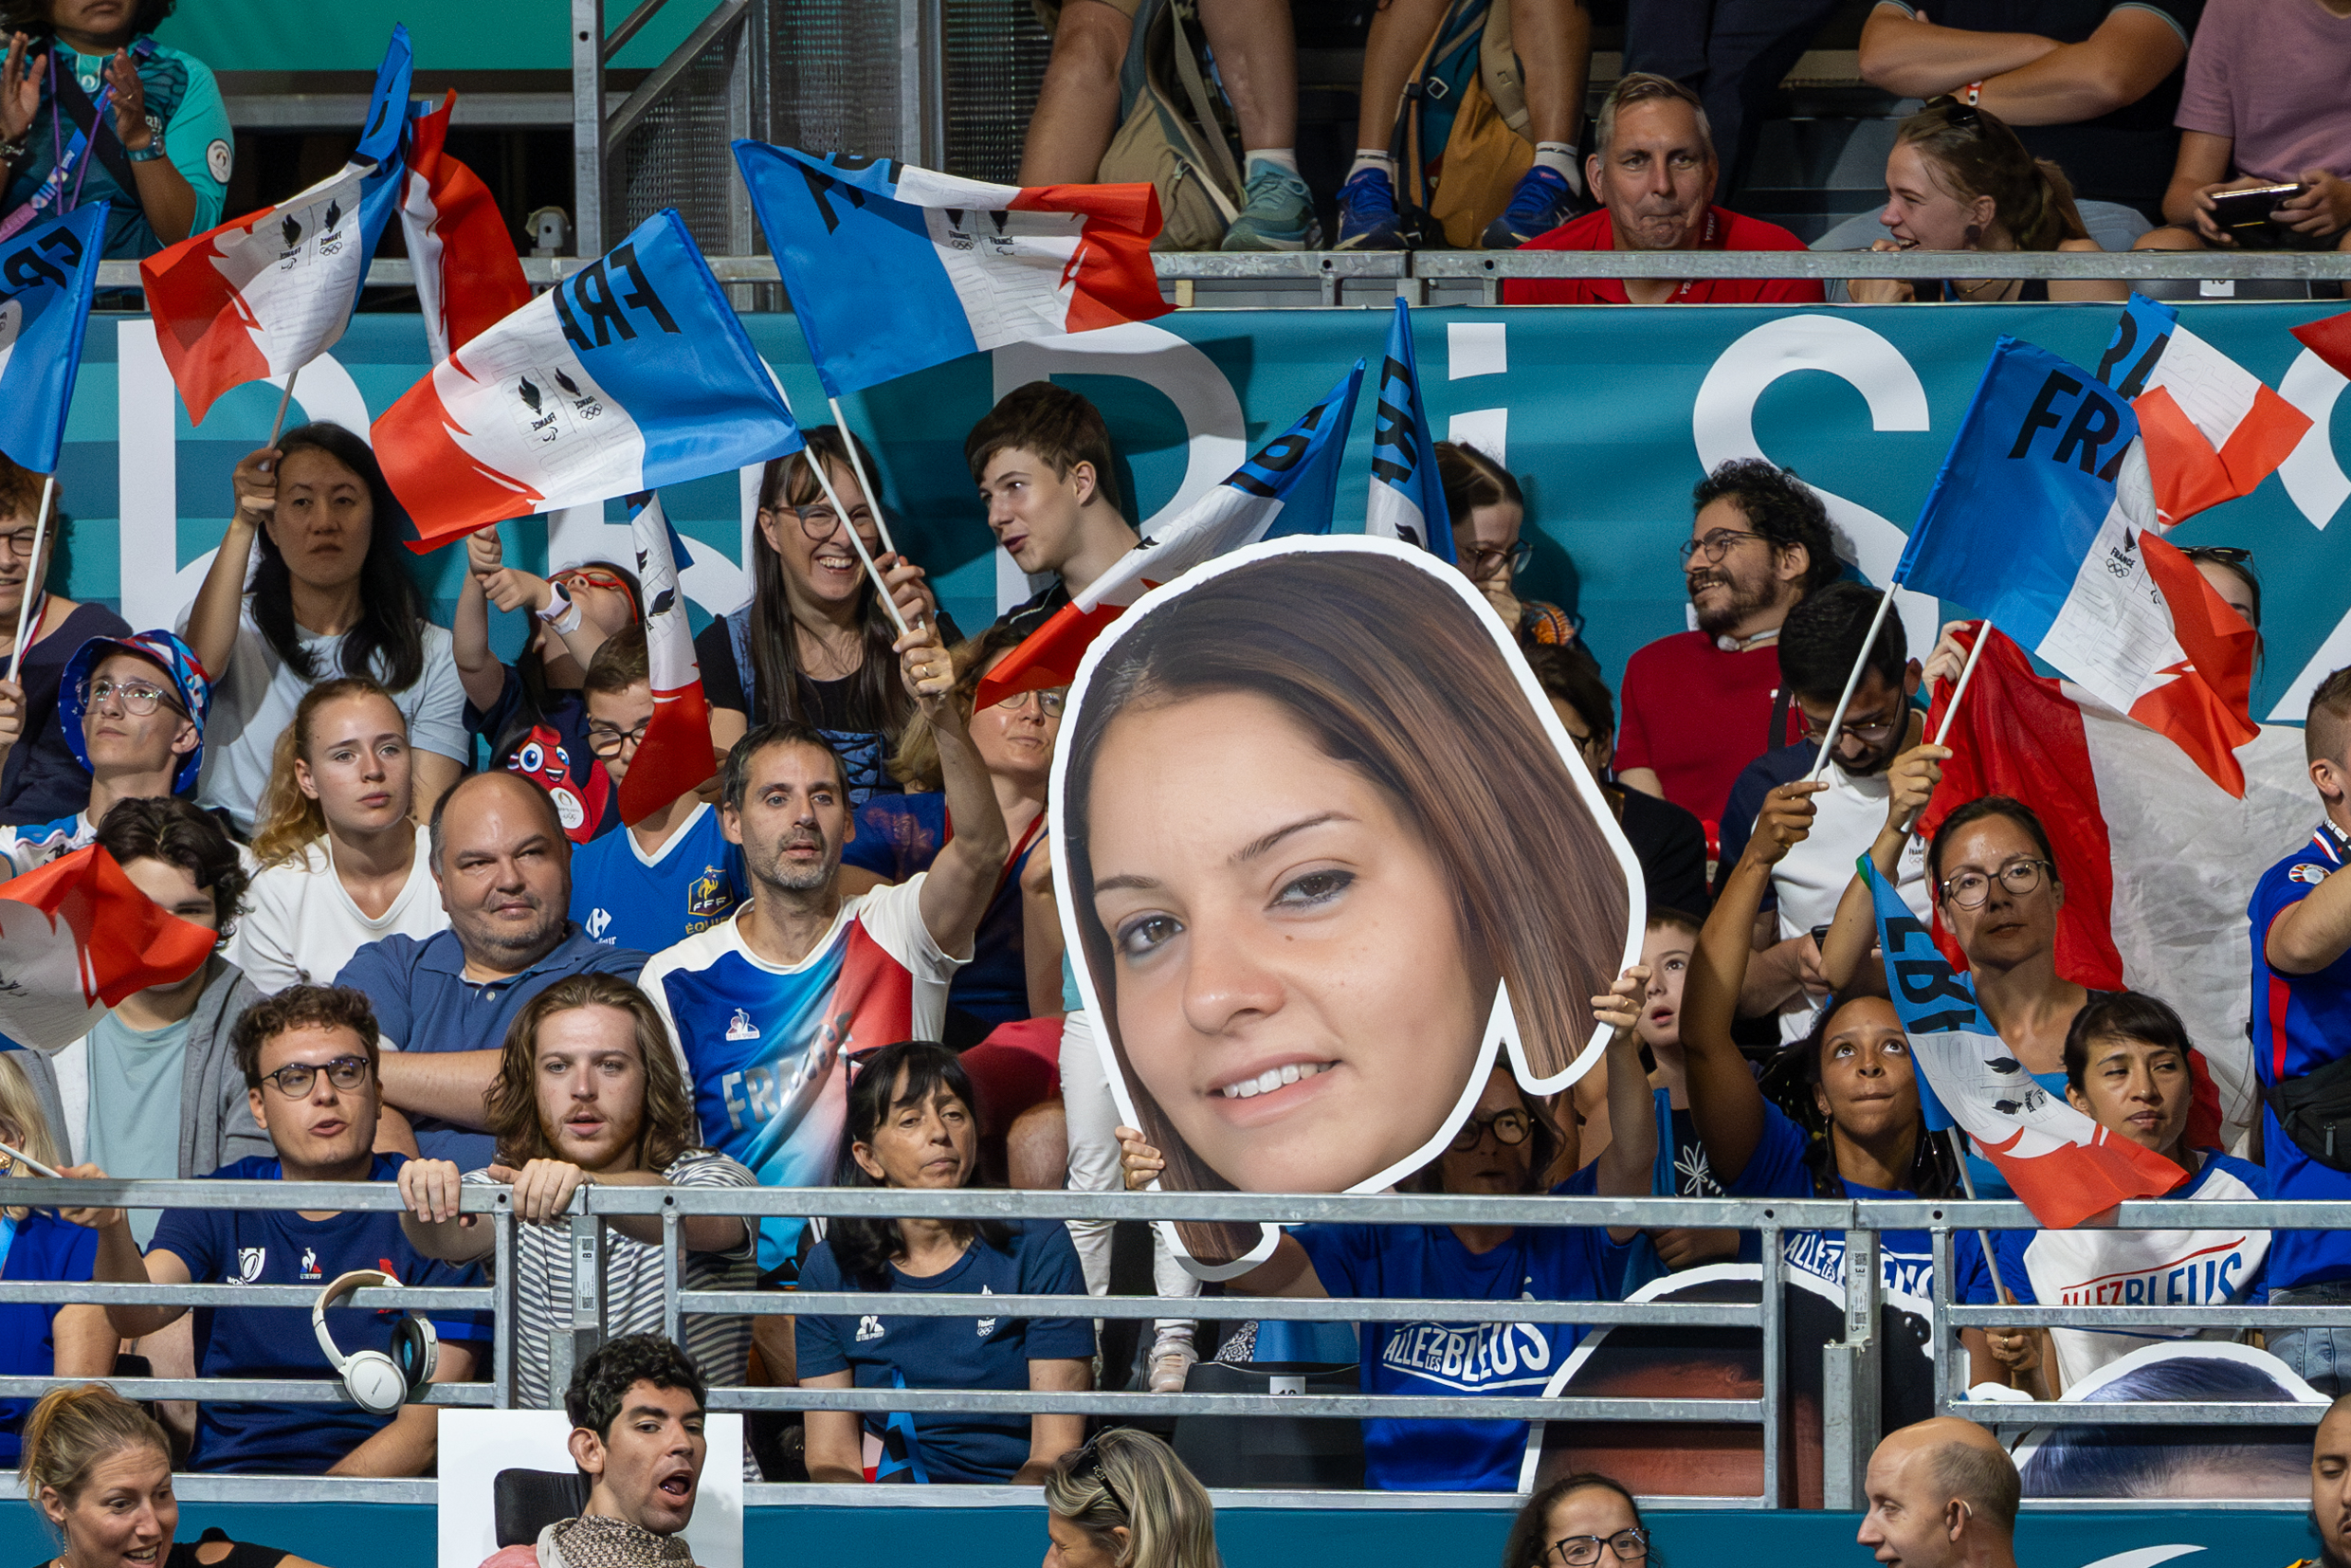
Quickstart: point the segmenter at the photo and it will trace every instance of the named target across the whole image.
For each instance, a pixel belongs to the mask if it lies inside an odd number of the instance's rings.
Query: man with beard
[[[2319,1556],[2299,1560],[2288,1568],[2351,1568],[2351,1395],[2337,1398],[2316,1431],[2310,1462],[2311,1522],[2322,1543]]]
[[[750,1167],[763,1186],[819,1186],[832,1183],[846,1115],[850,1056],[898,1040],[939,1038],[951,976],[964,963],[1011,848],[992,782],[956,702],[954,665],[928,624],[900,639],[903,679],[936,734],[951,836],[924,873],[847,898],[840,891],[840,854],[855,829],[843,766],[819,731],[791,720],[755,727],[730,752],[722,776],[721,828],[728,841],[741,846],[753,899],[734,914],[655,956],[645,967],[643,987],[670,1028],[707,1146]],[[759,1263],[765,1282],[782,1285],[793,1279],[801,1220],[771,1217],[761,1224]],[[769,1372],[788,1377],[769,1339],[759,1340]]]
[[[569,919],[571,845],[548,793],[520,775],[501,771],[464,778],[436,803],[429,824],[430,866],[451,927],[423,940],[397,934],[361,947],[338,973],[336,984],[364,992],[374,1009],[385,1051],[381,1075],[385,1102],[410,1116],[419,1154],[473,1170],[492,1163],[496,1140],[487,1131],[486,1096],[497,1074],[507,1028],[525,1004],[558,978],[592,970],[635,981],[647,955],[596,942]]]
[[[1740,999],[1742,1015],[1779,1013],[1783,1041],[1803,1038],[1829,986],[1819,971],[1820,954],[1809,933],[1833,920],[1859,854],[1867,852],[1886,822],[1891,793],[1889,769],[1923,738],[1923,715],[1909,703],[1921,684],[1921,667],[1909,659],[1901,617],[1889,614],[1878,633],[1832,748],[1831,763],[1810,799],[1811,833],[1774,867],[1771,893]],[[1781,681],[1803,716],[1805,743],[1770,749],[1747,766],[1731,791],[1722,824],[1722,865],[1735,866],[1771,790],[1807,777],[1877,610],[1880,593],[1855,582],[1836,582],[1806,598],[1789,612],[1777,644]],[[1898,861],[1897,887],[1915,914],[1925,921],[1930,903],[1923,840],[1906,835]],[[1857,981],[1883,983],[1876,968],[1866,965]]]
[[[1705,115],[1695,91],[1661,76],[1633,71],[1620,79],[1598,111],[1594,153],[1586,159],[1587,185],[1603,209],[1568,222],[1521,246],[1528,251],[1803,251],[1806,244],[1787,229],[1711,205],[1720,171]],[[1504,284],[1506,303],[1750,303],[1819,304],[1825,297],[1818,280],[1691,277],[1656,279],[1564,278],[1510,280]]]
[[[1698,629],[1663,637],[1631,654],[1619,691],[1623,712],[1613,758],[1618,782],[1671,801],[1710,826],[1728,827],[1724,803],[1741,768],[1760,752],[1786,744],[1795,733],[1775,647],[1783,623],[1798,601],[1840,577],[1825,508],[1817,496],[1789,472],[1758,458],[1724,463],[1695,488],[1692,536],[1680,551]],[[1740,822],[1741,835],[1754,819],[1752,810]],[[1722,864],[1737,861],[1726,843]],[[1829,707],[1842,686],[1840,670]]]

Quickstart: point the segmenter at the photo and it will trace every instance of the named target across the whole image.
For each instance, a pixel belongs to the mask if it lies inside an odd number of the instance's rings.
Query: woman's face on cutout
[[[1095,764],[1093,796],[1117,807],[1090,825],[1094,910],[1111,942],[1119,1033],[1135,1075],[1196,1156],[1241,1191],[1339,1192],[1358,1185],[1426,1146],[1459,1100],[1480,1046],[1496,981],[1468,973],[1449,879],[1392,797],[1353,767],[1330,758],[1283,707],[1255,694],[1223,693],[1131,710],[1114,720]]]

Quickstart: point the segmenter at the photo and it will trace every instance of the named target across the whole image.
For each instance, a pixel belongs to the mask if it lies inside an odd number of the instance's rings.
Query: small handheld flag
[[[1160,295],[1149,247],[1162,226],[1157,191],[1149,184],[1013,187],[969,180],[889,160],[817,155],[740,139],[735,155],[827,393],[830,398],[970,354],[1015,342],[1154,318],[1172,308]]]
[[[10,982],[0,990],[0,1032],[21,1045],[46,1052],[58,1051],[85,1035],[97,1019],[135,992],[186,978],[208,959],[218,941],[216,933],[169,914],[141,892],[102,846],[93,845],[0,885],[0,970]]]
[[[1429,422],[1422,402],[1408,303],[1401,296],[1395,301],[1388,346],[1377,386],[1376,417],[1364,533],[1422,546],[1448,562],[1458,561]]]
[[[0,245],[0,450],[28,471],[48,475],[57,469],[65,422],[81,362],[83,340],[103,246],[109,204],[98,202],[77,208],[62,218],[28,228]]]
[[[644,600],[650,683],[655,708],[620,787],[619,803],[623,822],[631,827],[714,776],[717,771],[706,707],[683,594],[679,591],[679,563],[686,558],[686,547],[665,517],[658,494],[631,497],[631,530]]]
[[[2149,465],[2158,523],[2165,528],[2222,501],[2250,494],[2289,456],[2312,426],[2312,420],[2236,362],[2179,324],[2175,307],[2132,294],[2099,365],[2099,379],[2132,400]]]
[[[401,182],[400,221],[411,262],[431,359],[438,363],[530,301],[531,293],[512,236],[492,194],[471,169],[446,151],[446,137],[457,94],[450,91],[440,106],[411,120],[410,147]]]

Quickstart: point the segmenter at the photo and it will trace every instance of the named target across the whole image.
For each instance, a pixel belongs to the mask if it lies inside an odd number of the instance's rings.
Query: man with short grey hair
[[[1585,162],[1588,188],[1603,208],[1526,243],[1524,250],[1595,251],[1805,251],[1804,242],[1780,227],[1737,214],[1711,204],[1720,167],[1697,94],[1662,77],[1634,73],[1622,78],[1600,106],[1595,148]],[[1691,277],[1673,279],[1547,278],[1508,280],[1504,286],[1505,303],[1822,303],[1825,297],[1818,280]]]
[[[1868,1511],[1857,1534],[1858,1543],[1874,1548],[1875,1560],[1891,1568],[2016,1568],[2014,1536],[2021,1491],[2017,1471],[2008,1453],[1986,1429],[1959,1417],[1938,1417],[1902,1429],[1884,1439],[1871,1457],[1866,1478]]]

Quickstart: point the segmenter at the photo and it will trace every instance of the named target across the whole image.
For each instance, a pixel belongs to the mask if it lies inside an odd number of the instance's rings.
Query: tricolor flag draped
[[[2061,357],[2002,336],[1896,569],[1896,583],[1969,606],[2103,702],[2168,736],[2222,789],[2241,797],[2245,782],[2233,750],[2258,733],[2248,713],[2246,676],[2223,635],[2242,625],[2183,556],[2157,536],[2149,483],[2133,411],[2116,393]]]
[[[650,682],[655,708],[618,793],[623,823],[631,827],[713,776],[717,770],[685,600],[679,587],[679,563],[687,558],[685,547],[665,517],[658,494],[631,497],[631,523],[637,569],[644,597]]]
[[[1421,400],[1408,302],[1400,297],[1395,301],[1389,341],[1376,392],[1376,418],[1364,533],[1420,545],[1449,563],[1457,557],[1429,424]]]
[[[2228,356],[2178,324],[2177,309],[2133,293],[2099,366],[2099,378],[2133,401],[2151,475],[2157,521],[2165,528],[2222,501],[2250,494],[2288,457],[2311,427],[2311,419]]]
[[[457,94],[451,90],[439,107],[413,119],[401,186],[400,216],[432,360],[439,362],[532,299],[512,236],[493,196],[471,169],[446,152],[446,137]]]
[[[1151,319],[1172,308],[1161,299],[1150,251],[1162,224],[1157,191],[1149,183],[1022,188],[969,180],[889,160],[817,155],[740,139],[735,154],[826,392],[833,397],[967,355],[1018,341]]]
[[[65,420],[75,385],[109,213],[108,204],[101,201],[79,207],[61,219],[27,228],[0,246],[0,451],[30,472],[53,475],[58,465]]]
[[[1333,518],[1339,469],[1366,364],[1360,359],[1323,400],[1178,517],[1160,526],[1006,656],[981,682],[974,700],[980,707],[1028,690],[1067,685],[1091,642],[1127,608],[1155,587],[1209,559],[1267,538],[1329,533]]]
[[[99,1017],[135,992],[184,979],[205,962],[217,944],[217,934],[170,914],[146,897],[101,846],[94,845],[0,885],[0,972],[9,982],[0,989],[0,1033],[19,1045],[45,1051],[57,1051],[85,1035]]]
[[[1922,922],[1864,855],[1857,865],[1871,891],[1889,987],[1920,1080],[1921,1102],[1931,1127],[1955,1124],[1967,1134],[2045,1228],[2071,1228],[2104,1212],[2122,1200],[2160,1195],[2187,1180],[2186,1171],[2152,1151],[2114,1135],[2041,1085],[2015,1057],[1982,1015],[1968,979],[1955,973]]]
[[[452,353],[374,423],[373,440],[392,488],[418,524],[420,552],[504,518],[600,501],[729,470],[801,449],[800,434],[777,389],[676,211],[665,209],[607,253]]]

